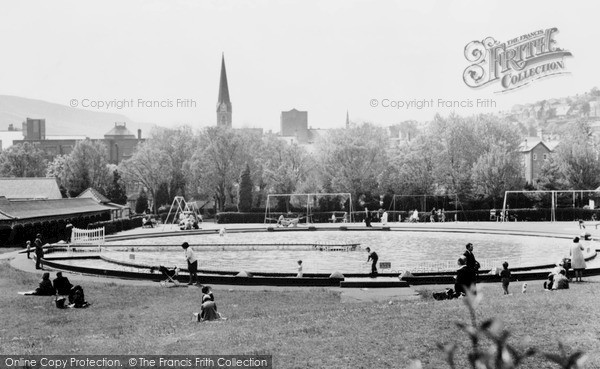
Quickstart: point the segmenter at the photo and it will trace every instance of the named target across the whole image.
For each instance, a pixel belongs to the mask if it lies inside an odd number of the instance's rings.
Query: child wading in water
[[[509,294],[508,290],[509,282],[510,284],[511,273],[509,269],[508,268],[509,264],[505,261],[503,264],[503,269],[500,274],[501,278],[502,286],[504,292],[504,296]]]

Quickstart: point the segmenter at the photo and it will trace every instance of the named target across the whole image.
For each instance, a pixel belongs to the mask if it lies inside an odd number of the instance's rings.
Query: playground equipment
[[[185,222],[186,219],[190,219],[190,224],[194,224],[193,223],[197,224],[201,222],[202,218],[197,209],[191,207],[185,200],[183,196],[176,196],[173,201],[166,218],[165,223],[169,222],[170,217],[173,212],[173,216],[171,224],[175,224],[177,222],[181,227],[183,222],[183,229],[187,229],[187,222]],[[175,208],[174,212],[172,211]],[[190,229],[192,228],[190,225]]]
[[[314,223],[314,216],[318,214],[322,215],[326,213],[331,215],[327,215],[324,219],[329,220],[333,218],[337,221],[348,221],[352,222],[353,212],[353,208],[352,197],[350,193],[302,193],[298,194],[268,194],[267,198],[264,223],[276,222],[285,226],[296,225],[305,219],[305,224]],[[328,207],[333,207],[325,209],[324,203],[327,203]],[[276,200],[277,204],[271,204]]]

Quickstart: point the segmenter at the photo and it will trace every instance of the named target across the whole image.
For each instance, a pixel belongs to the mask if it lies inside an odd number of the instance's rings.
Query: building
[[[529,137],[521,143],[519,150],[522,155],[522,160],[524,171],[524,177],[527,183],[532,183],[538,179],[542,168],[545,162],[549,158],[557,144],[553,143],[544,142],[538,137]]]
[[[26,118],[22,125],[23,129],[23,135],[25,140],[46,140],[46,132],[45,119],[38,119]]]
[[[116,122],[114,127],[104,135],[103,142],[106,144],[109,155],[109,163],[114,164],[118,164],[122,161],[131,158],[139,142],[143,142],[141,129],[137,129],[137,137],[127,129],[125,121],[121,123]]]
[[[221,72],[220,79],[219,90],[217,106],[217,126],[231,128],[232,126],[232,106],[229,95],[227,78],[224,57],[223,53],[222,58]]]
[[[76,197],[79,198],[88,198],[93,199],[97,203],[105,206],[111,209],[111,220],[126,218],[130,217],[130,210],[129,206],[116,204],[111,202],[110,200],[101,194],[96,190],[92,188],[88,188]]]
[[[118,165],[121,161],[131,158],[138,144],[143,141],[141,132],[138,128],[137,137],[127,129],[126,123],[116,122],[114,127],[104,135],[104,139],[95,139],[91,141],[99,141],[106,144],[109,163]],[[41,120],[39,131],[43,131],[44,135],[30,135],[23,131],[24,139],[20,140],[14,140],[12,144],[17,144],[25,142],[34,143],[45,152],[47,160],[52,161],[57,155],[69,155],[72,151],[78,142],[88,138],[84,136],[45,136],[45,120]],[[27,123],[28,128],[30,123]]]
[[[301,144],[308,143],[309,139],[308,119],[308,115],[307,111],[300,111],[295,109],[288,111],[282,111],[280,121],[280,137],[289,138],[292,142],[296,142]]]
[[[62,197],[57,180],[56,178],[46,178],[42,177],[28,178],[8,178],[0,178],[0,194],[11,201],[20,200],[47,199],[45,200],[61,199]]]

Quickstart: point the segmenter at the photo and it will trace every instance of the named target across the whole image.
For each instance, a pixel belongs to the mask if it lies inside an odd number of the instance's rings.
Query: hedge
[[[113,234],[119,232],[123,230],[127,230],[141,227],[144,217],[140,216],[127,219],[118,219],[110,221],[105,221],[90,223],[87,228],[92,229],[104,227],[105,229],[105,235]]]

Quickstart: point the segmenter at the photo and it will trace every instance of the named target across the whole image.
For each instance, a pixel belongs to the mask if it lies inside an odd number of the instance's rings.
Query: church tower
[[[217,106],[217,126],[231,128],[232,126],[232,105],[230,101],[226,72],[224,58],[224,53],[222,56],[222,62],[221,69],[219,90]]]

